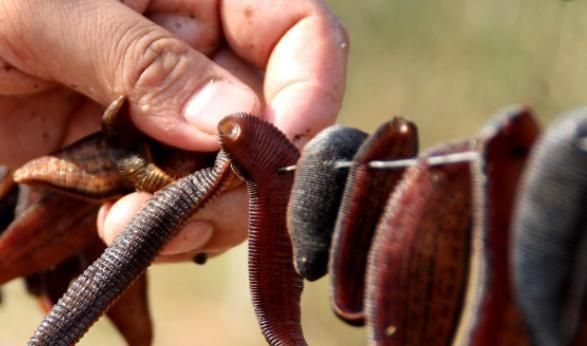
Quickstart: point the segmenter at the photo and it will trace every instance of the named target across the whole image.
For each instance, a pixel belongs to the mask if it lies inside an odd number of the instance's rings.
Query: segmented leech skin
[[[334,125],[323,130],[306,144],[296,165],[295,177],[287,210],[287,226],[293,246],[294,262],[295,269],[301,276],[310,281],[314,281],[326,275],[331,239],[347,175],[349,169],[338,169],[333,166],[335,162],[341,160],[347,161],[352,159],[358,148],[368,135],[362,131],[340,125]]]
[[[442,147],[436,150],[427,152],[415,165],[407,169],[402,180],[388,201],[384,214],[376,230],[368,260],[365,310],[370,345],[448,345],[453,337],[462,307],[468,264],[471,217],[471,180],[468,162],[432,166],[423,158],[453,153],[470,151],[475,146],[471,141]]]
[[[106,247],[101,240],[97,239],[95,241],[77,254],[66,259],[57,265],[38,273],[25,277],[27,291],[38,299],[39,303],[46,314],[52,309],[54,305],[67,289],[69,283],[84,271],[90,263],[99,257]],[[152,326],[147,297],[147,281],[145,272],[105,313],[124,338],[128,345],[149,346],[152,341]]]
[[[200,208],[213,196],[222,189],[222,183],[230,174],[230,162],[221,151],[218,156],[214,167],[201,170],[179,180],[154,194],[113,243],[81,276],[72,283],[65,294],[41,323],[27,345],[70,345],[76,343],[88,329],[115,300],[144,272],[164,245],[175,235],[193,212]]]
[[[270,124],[250,115],[241,115],[224,118],[218,125],[222,148],[229,156],[238,175],[245,179],[249,194],[249,279],[253,305],[262,331],[270,345],[306,345],[301,326],[300,299],[303,288],[303,279],[295,271],[292,261],[292,247],[286,227],[286,210],[294,175],[289,172],[279,172],[280,168],[295,164],[299,157],[299,152],[287,139],[283,134]]]
[[[30,194],[35,194],[30,201],[19,201],[19,209],[24,209],[7,228],[0,238],[0,284],[21,276],[25,276],[57,264],[73,254],[97,237],[94,224],[97,216],[98,206],[79,202],[79,200],[50,191],[34,191],[27,193],[25,187],[21,187],[21,199]]]
[[[100,201],[112,199],[127,193],[132,190],[129,186],[125,186],[119,175],[115,166],[109,158],[105,139],[101,133],[96,133],[83,138],[67,147],[62,149],[51,155],[45,156],[29,161],[14,172],[14,181],[23,184],[39,184],[75,196]]]
[[[106,312],[106,315],[123,337],[128,345],[147,346],[152,345],[153,337],[153,329],[147,293],[148,288],[147,277],[148,272],[144,272],[113,304]],[[100,240],[85,248],[78,258],[81,270],[75,275],[77,276],[101,255],[106,248],[105,244]],[[61,297],[65,291],[64,289],[58,297]]]
[[[395,118],[380,126],[361,146],[353,159],[355,166],[351,167],[346,183],[332,241],[329,266],[331,303],[334,311],[340,318],[353,325],[364,325],[364,313],[363,309],[365,276],[368,252],[375,229],[388,198],[403,175],[403,169],[383,170],[369,168],[366,164],[374,160],[393,160],[410,158],[417,155],[418,147],[417,127],[412,123],[402,118]]]
[[[488,346],[497,345],[512,345],[521,346],[530,344],[528,331],[517,304],[514,299],[511,279],[512,273],[512,220],[515,198],[521,176],[531,149],[539,135],[539,127],[531,111],[526,108],[514,107],[498,114],[482,131],[480,137],[480,160],[474,164],[474,219],[470,273],[465,307],[462,315],[454,345]]]
[[[575,339],[577,335],[586,335],[580,328],[586,328],[587,260],[587,214],[585,210],[587,199],[587,148],[585,141],[587,137],[587,107],[569,113],[549,127],[534,149],[523,178],[514,220],[514,281],[516,297],[526,318],[532,337],[532,343],[537,346],[550,345],[568,345],[572,342],[581,343]]]
[[[102,130],[107,146],[107,151],[110,158],[115,165],[123,181],[141,191],[154,192],[173,182],[175,180],[155,165],[148,145],[146,137],[135,128],[131,121],[129,111],[129,104],[124,96],[121,96],[109,105],[103,116],[102,125]]]

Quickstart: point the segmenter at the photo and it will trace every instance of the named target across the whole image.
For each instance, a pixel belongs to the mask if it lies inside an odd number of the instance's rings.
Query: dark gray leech
[[[587,136],[587,107],[569,113],[551,126],[540,140],[532,154],[524,177],[514,221],[515,240],[514,247],[514,276],[515,292],[530,329],[533,344],[540,346],[547,345],[568,345],[578,332],[578,327],[584,323],[586,309],[585,305],[587,286],[587,213],[585,209],[587,202],[587,148],[585,140]]]
[[[230,163],[224,153],[220,152],[213,168],[203,169],[181,179],[161,190],[156,192],[113,243],[81,276],[72,283],[67,291],[41,323],[27,345],[70,345],[76,343],[90,327],[117,298],[143,273],[170,238],[175,235],[190,216],[220,190],[225,179],[230,173]]]
[[[287,211],[287,226],[292,241],[294,257],[294,265],[298,273],[307,280],[312,281],[319,279],[326,274],[331,240],[338,211],[349,169],[345,168],[338,169],[333,166],[335,162],[341,160],[347,161],[352,159],[360,145],[368,135],[360,130],[339,125],[327,127],[306,144],[296,165],[295,176]]]

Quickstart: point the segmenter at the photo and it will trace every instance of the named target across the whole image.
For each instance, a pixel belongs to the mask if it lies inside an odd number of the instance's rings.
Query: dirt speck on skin
[[[307,128],[303,133],[299,133],[294,135],[293,139],[294,141],[298,141],[303,139],[309,137],[311,130],[311,128]]]
[[[253,16],[253,10],[251,6],[247,6],[244,10],[244,16],[248,19],[250,20]]]

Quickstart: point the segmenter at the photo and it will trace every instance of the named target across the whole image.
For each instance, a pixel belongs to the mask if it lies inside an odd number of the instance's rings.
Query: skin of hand
[[[340,22],[321,0],[223,0],[18,0],[0,0],[0,164],[15,168],[30,159],[54,151],[98,129],[104,107],[121,94],[128,95],[132,120],[147,135],[167,144],[192,151],[213,151],[219,148],[215,135],[217,122],[226,115],[237,112],[250,112],[271,121],[300,147],[322,128],[333,123],[342,103],[348,53],[348,37]],[[247,195],[243,187],[222,194],[197,213],[160,254],[158,261],[190,260],[196,253],[218,254],[246,239],[247,211]],[[98,218],[98,227],[102,238],[109,244],[149,197],[148,193],[132,193],[112,204],[103,205]]]

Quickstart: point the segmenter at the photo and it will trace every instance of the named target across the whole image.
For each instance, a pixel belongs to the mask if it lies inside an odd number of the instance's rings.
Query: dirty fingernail
[[[177,236],[172,239],[162,250],[160,254],[163,255],[170,255],[188,252],[201,248],[207,243],[212,236],[213,232],[213,228],[209,223],[201,221],[191,221],[186,224]]]
[[[192,97],[187,103],[184,110],[184,117],[188,123],[209,134],[215,134],[217,125],[220,120],[228,115],[239,112],[253,112],[258,102],[257,97],[253,91],[244,85],[240,85],[236,83],[224,80],[212,80],[199,90]]]

